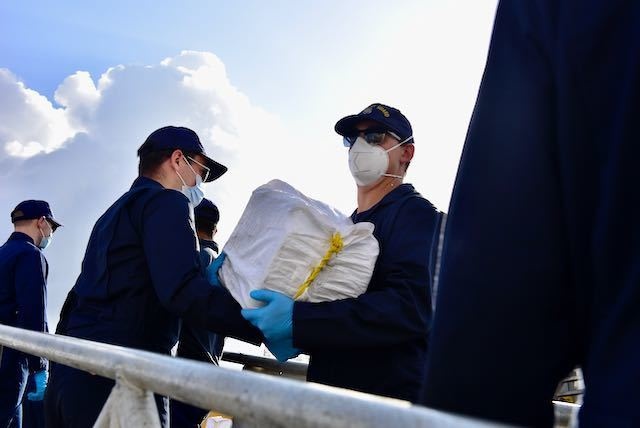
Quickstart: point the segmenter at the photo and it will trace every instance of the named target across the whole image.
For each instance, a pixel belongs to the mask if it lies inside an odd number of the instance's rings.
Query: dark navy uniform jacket
[[[419,195],[410,184],[403,184],[391,192],[369,210],[351,215],[354,222],[372,222],[375,226],[374,234],[380,245],[380,251],[368,289],[364,294],[356,298],[321,303],[295,302],[293,316],[293,345],[311,355],[307,380],[412,401],[417,401],[423,379],[431,312],[430,295],[430,260],[432,243],[437,233],[438,213],[430,203]]]
[[[224,344],[224,336],[209,331],[205,329],[196,327],[186,322],[182,322],[176,356],[204,362],[208,362],[217,365],[221,356]],[[203,409],[172,399],[170,405],[170,418],[172,427],[197,427],[206,415],[207,411]],[[201,270],[204,275],[208,266],[212,263],[215,258],[214,250],[217,251],[217,244],[212,241],[199,240],[200,244],[200,250]]]
[[[48,273],[48,264],[40,249],[34,245],[33,240],[26,234],[19,232],[13,232],[5,244],[0,247],[0,323],[11,326],[42,332],[48,332],[46,317],[46,284]],[[47,365],[46,359],[17,351],[8,347],[0,348],[0,425],[6,426],[9,420],[13,418],[13,424],[21,425],[21,405],[27,386],[29,374],[45,369]]]
[[[176,356],[206,362],[210,362],[217,365],[221,356],[224,344],[224,336],[219,334],[214,333],[202,328],[195,327],[187,323],[183,322],[180,334],[178,347]],[[205,245],[218,245],[211,241],[204,241],[200,240],[200,248],[201,271],[205,274],[206,268],[212,263],[215,258],[213,250]]]
[[[424,404],[439,408],[521,425],[553,425],[551,398],[558,383],[576,365],[582,366],[586,387],[579,426],[639,426],[640,418],[640,191],[640,2],[616,0],[531,0],[500,2],[486,68],[458,172],[446,230],[440,286],[432,334]]]
[[[11,326],[42,332],[48,332],[46,317],[46,283],[48,275],[48,264],[42,252],[28,235],[20,232],[13,232],[7,242],[0,247],[0,323]],[[23,354],[28,360],[28,367],[31,372],[39,371],[46,368],[46,360],[39,357]],[[5,347],[4,352],[10,352]]]
[[[128,192],[112,205],[97,222],[92,233],[82,265],[82,271],[73,289],[75,303],[66,307],[60,325],[65,334],[82,338],[168,354],[178,340],[181,318],[193,325],[256,343],[261,342],[261,335],[240,314],[240,307],[225,289],[211,286],[201,273],[201,267],[193,221],[193,212],[186,197],[177,191],[163,188],[160,184],[148,178],[138,177]]]

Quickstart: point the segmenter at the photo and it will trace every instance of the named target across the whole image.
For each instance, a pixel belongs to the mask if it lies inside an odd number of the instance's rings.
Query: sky
[[[9,213],[22,199],[47,199],[58,219],[64,224],[45,253],[50,265],[48,288],[48,319],[54,327],[65,295],[75,282],[93,223],[129,187],[137,174],[136,150],[151,131],[168,124],[191,127],[198,133],[209,155],[230,168],[228,174],[204,187],[206,196],[220,207],[217,241],[224,246],[254,189],[274,178],[282,179],[298,190],[349,215],[356,205],[356,186],[348,170],[347,151],[332,128],[339,118],[358,112],[376,101],[399,108],[413,124],[415,155],[405,179],[442,211],[446,212],[464,140],[485,63],[497,0],[397,0],[257,1],[228,2],[192,0],[172,2],[114,0],[102,5],[81,1],[45,2],[28,0],[0,2],[0,212],[6,212],[5,222],[0,222],[0,240],[12,233]]]

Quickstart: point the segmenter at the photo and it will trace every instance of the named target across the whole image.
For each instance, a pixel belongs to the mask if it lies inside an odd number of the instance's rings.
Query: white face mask
[[[403,176],[395,175],[386,173],[389,166],[389,152],[399,147],[409,139],[405,140],[387,150],[377,145],[368,144],[364,138],[358,137],[349,152],[349,167],[352,175],[359,186],[367,186],[374,183],[383,176],[398,178],[403,178]]]
[[[43,250],[51,244],[53,235],[53,230],[52,228],[48,236],[45,235],[41,228],[39,228],[39,230],[42,236],[42,238],[39,244],[38,245],[39,248]]]
[[[188,186],[184,180],[181,176],[176,170],[176,172],[183,184],[181,191],[189,200],[193,207],[195,207],[200,204],[204,197],[204,192],[201,187],[202,183],[202,177],[198,174],[195,171],[187,160],[185,158],[185,161],[193,173],[195,177],[195,186]]]

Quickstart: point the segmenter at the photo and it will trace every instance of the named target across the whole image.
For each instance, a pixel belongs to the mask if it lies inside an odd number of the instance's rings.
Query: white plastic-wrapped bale
[[[243,308],[254,308],[262,305],[248,296],[252,290],[264,288],[281,292],[300,301],[320,302],[359,296],[366,291],[379,251],[379,244],[373,235],[374,225],[367,222],[353,223],[350,218],[324,203],[307,197],[283,181],[274,180],[254,190],[238,223],[223,249],[227,256],[219,272],[220,280]]]

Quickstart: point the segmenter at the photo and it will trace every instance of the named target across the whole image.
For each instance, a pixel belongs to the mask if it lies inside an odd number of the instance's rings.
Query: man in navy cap
[[[184,321],[181,328],[176,356],[218,365],[224,345],[224,336],[193,325]],[[204,198],[200,204],[194,209],[196,232],[200,246],[201,272],[206,276],[206,270],[216,258],[218,251],[218,244],[214,241],[214,237],[217,232],[217,226],[220,216],[217,206],[208,199]],[[194,427],[199,425],[207,412],[200,408],[172,399],[170,409],[171,427]]]
[[[239,305],[224,288],[211,286],[203,275],[193,220],[193,208],[204,199],[200,183],[213,181],[226,172],[227,168],[207,156],[196,133],[188,128],[168,126],[152,132],[139,149],[139,176],[128,191],[115,202],[98,220],[91,234],[79,276],[63,308],[57,331],[66,335],[169,355],[179,337],[181,320],[189,324],[256,343],[261,343],[261,334],[242,318]],[[85,427],[94,425],[115,381],[54,363],[45,401],[47,427]],[[155,396],[162,424],[168,426],[168,401],[163,397]]]
[[[423,402],[429,406],[521,426],[554,426],[552,399],[559,381],[577,365],[582,367],[586,390],[580,416],[580,427],[640,427],[640,202],[640,121],[640,2],[621,0],[539,0],[499,2],[486,68],[458,170],[444,242],[441,279]]]
[[[375,226],[374,234],[380,244],[380,252],[367,291],[359,297],[321,303],[297,302],[282,294],[267,290],[255,290],[250,296],[267,304],[263,308],[242,311],[244,316],[262,330],[267,344],[278,359],[283,360],[301,351],[310,354],[307,380],[412,401],[418,400],[428,346],[428,337],[431,313],[430,296],[430,275],[432,259],[432,248],[441,216],[439,212],[409,184],[403,184],[404,177],[415,152],[411,124],[399,110],[382,104],[372,104],[358,114],[345,117],[336,123],[335,131],[344,137],[344,144],[348,149],[349,167],[357,186],[357,208],[350,218],[355,222],[372,222]]]
[[[51,243],[53,234],[61,225],[54,217],[48,203],[40,200],[29,200],[19,203],[11,213],[11,220],[14,225],[14,231],[4,245],[0,246],[0,323],[7,325],[42,332],[48,332],[46,314],[46,285],[48,274],[48,264],[42,251]],[[0,348],[0,426],[22,427],[22,405],[27,382],[33,385],[34,390],[27,393],[27,400],[42,401],[47,382],[47,360],[8,348]]]

